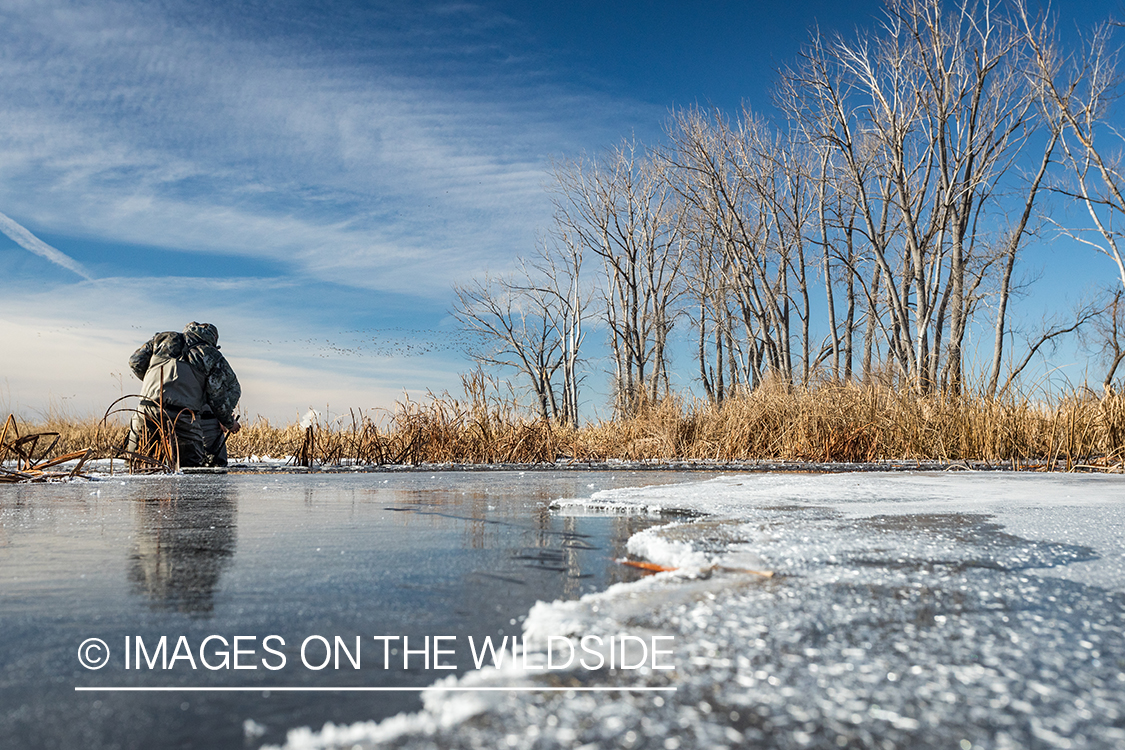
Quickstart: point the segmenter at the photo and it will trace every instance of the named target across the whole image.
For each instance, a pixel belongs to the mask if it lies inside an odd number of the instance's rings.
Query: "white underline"
[[[541,687],[519,686],[491,687],[444,687],[438,686],[416,687],[294,687],[290,686],[274,687],[129,687],[114,686],[94,687],[77,687],[73,688],[77,692],[342,692],[495,692],[504,691],[527,692],[675,692],[677,687]]]

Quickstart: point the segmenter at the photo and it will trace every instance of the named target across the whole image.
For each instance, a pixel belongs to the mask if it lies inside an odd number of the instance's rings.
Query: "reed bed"
[[[46,418],[33,421],[23,421],[18,423],[18,435],[25,436],[36,434],[57,434],[59,440],[44,458],[53,458],[60,455],[92,449],[92,457],[107,457],[113,454],[124,445],[128,429],[127,425],[92,417],[86,418],[61,415],[51,415]],[[14,455],[0,446],[0,460],[13,459]],[[14,432],[10,429],[5,444],[10,448]],[[0,420],[7,415],[0,414]]]
[[[1125,396],[1112,391],[1100,396],[1085,390],[1039,403],[1025,398],[989,399],[973,395],[954,397],[938,395],[924,397],[887,387],[824,383],[805,388],[770,385],[717,405],[671,397],[644,407],[636,416],[595,422],[577,428],[530,417],[510,401],[498,398],[433,396],[422,402],[404,401],[380,423],[366,414],[351,412],[326,424],[272,426],[260,419],[230,438],[231,455],[305,456],[299,463],[337,464],[500,463],[546,463],[562,461],[778,460],[821,463],[901,460],[1009,462],[1104,468],[1119,466],[1125,456]]]
[[[1106,464],[1120,462],[1125,434],[1125,399],[1115,392],[1099,397],[1091,393],[1074,394],[1050,403],[1035,403],[1025,399],[987,399],[980,397],[919,396],[889,388],[831,384],[806,388],[767,386],[717,406],[667,399],[634,418],[589,426],[579,432],[577,453],[592,458],[750,460],[780,460],[810,462],[869,462],[893,460],[1065,462],[1068,468],[1097,461]]]
[[[878,462],[891,460],[1007,462],[1065,467],[1120,468],[1125,458],[1125,395],[1112,391],[1099,395],[1085,389],[1041,402],[1022,397],[989,399],[976,395],[923,397],[884,386],[823,383],[805,388],[771,384],[717,405],[671,397],[645,407],[633,417],[593,422],[576,428],[531,417],[514,402],[468,386],[464,398],[432,394],[422,401],[405,400],[387,413],[348,412],[329,420],[277,426],[262,418],[250,421],[227,442],[231,459],[269,456],[304,465],[388,465],[434,463],[484,464],[622,460],[631,461],[711,460],[716,461]],[[92,457],[114,456],[124,443],[126,428],[119,424],[60,418],[22,427],[21,433],[56,432],[60,435],[52,456],[92,448]]]
[[[79,474],[86,461],[92,457],[94,450],[87,448],[71,451],[65,449],[69,446],[62,443],[60,432],[47,430],[21,433],[14,416],[8,415],[0,429],[0,483],[34,482],[74,477]],[[74,464],[64,469],[59,468],[64,464]]]

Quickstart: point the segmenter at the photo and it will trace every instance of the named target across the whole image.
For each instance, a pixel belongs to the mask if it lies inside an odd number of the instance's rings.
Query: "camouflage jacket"
[[[156,334],[129,358],[129,365],[134,374],[143,381],[154,356],[159,360],[174,359],[187,362],[198,377],[204,382],[203,397],[205,404],[210,406],[216,417],[225,427],[230,428],[234,423],[233,413],[241,395],[241,387],[233,370],[217,346],[217,331],[212,325],[192,323],[182,332],[162,332]]]

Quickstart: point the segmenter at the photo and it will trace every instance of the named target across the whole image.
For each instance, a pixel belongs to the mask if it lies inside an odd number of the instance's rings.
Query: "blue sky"
[[[552,159],[596,151],[629,135],[654,143],[671,107],[703,102],[734,112],[743,99],[767,111],[776,68],[792,60],[813,26],[845,32],[880,12],[878,2],[709,3],[337,2],[167,0],[136,2],[5,0],[0,6],[0,277],[0,408],[31,416],[54,405],[80,414],[99,413],[114,397],[135,391],[125,360],[150,334],[202,319],[218,324],[222,345],[244,384],[244,409],[285,421],[309,408],[388,407],[403,394],[456,388],[466,364],[449,310],[452,282],[510,267],[551,221],[546,169]],[[1043,255],[1052,301],[1077,294],[1098,278],[1101,259],[1078,265]],[[1113,2],[1056,4],[1064,21],[1088,24],[1120,9]]]

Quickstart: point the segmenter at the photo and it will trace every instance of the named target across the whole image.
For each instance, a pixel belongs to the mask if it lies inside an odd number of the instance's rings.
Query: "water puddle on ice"
[[[282,741],[290,727],[375,720],[420,707],[417,693],[286,693],[269,690],[283,686],[423,686],[472,666],[461,646],[456,670],[439,672],[422,668],[420,656],[406,669],[383,669],[383,647],[372,636],[410,636],[412,649],[426,636],[519,635],[521,617],[539,600],[572,599],[641,574],[616,563],[629,536],[662,519],[646,515],[572,516],[549,512],[547,503],[561,497],[585,497],[598,490],[688,481],[708,477],[706,473],[624,472],[459,472],[341,475],[247,475],[107,479],[73,484],[0,488],[0,736],[14,747],[127,747],[238,748]],[[343,654],[341,668],[308,669],[300,661],[300,644],[309,636],[364,642],[359,671]],[[212,634],[250,650],[239,662],[254,669],[208,668],[201,664],[201,644]],[[253,686],[255,692],[75,692],[75,686],[183,688]],[[75,656],[86,638],[102,638],[112,654],[105,668],[87,671]],[[136,669],[135,639],[139,636],[153,659],[160,636],[167,636],[171,668]],[[221,663],[222,641],[212,640],[205,650],[212,665]],[[318,640],[309,646],[309,661],[317,664],[326,653]],[[264,644],[286,653],[286,667],[271,671],[280,660],[264,650]],[[286,646],[262,643],[267,635],[280,635]],[[123,657],[128,636],[133,658],[128,670]],[[182,635],[193,659],[175,650]]]

